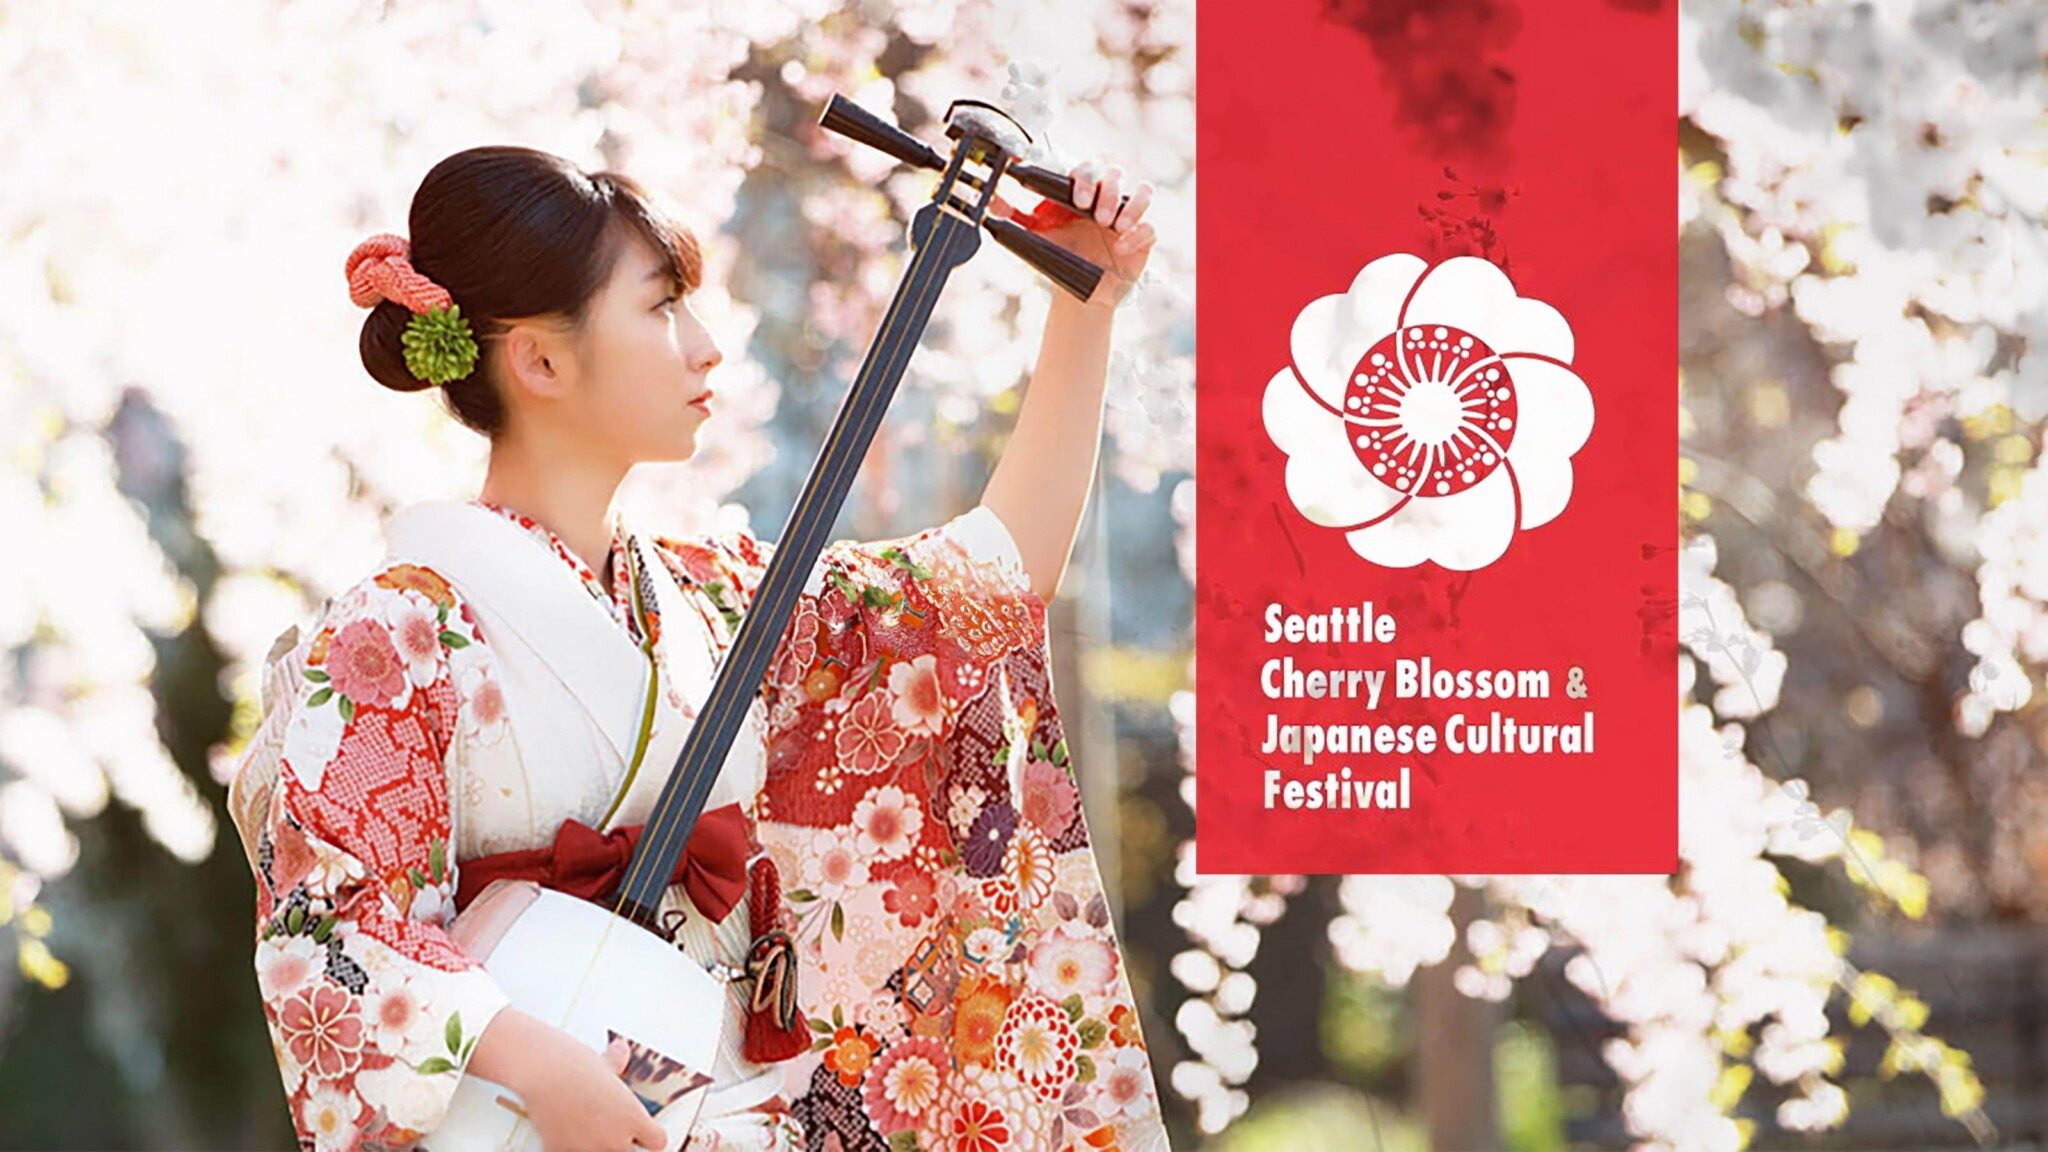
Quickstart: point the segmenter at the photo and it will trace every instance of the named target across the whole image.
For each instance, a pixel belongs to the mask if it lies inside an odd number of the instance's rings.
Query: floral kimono
[[[746,984],[735,984],[711,1096],[690,1147],[968,1151],[1166,1148],[1153,1080],[1050,691],[1042,601],[1030,592],[1010,534],[985,505],[912,537],[876,544],[834,543],[821,558],[705,809],[737,802],[779,870],[796,926],[799,1007],[815,1039],[811,1051],[774,1065],[754,1065],[738,1049]],[[626,705],[601,672],[547,679],[529,655],[550,645],[534,615],[504,615],[522,585],[456,577],[395,551],[378,570],[328,603],[308,636],[281,636],[266,670],[264,720],[237,775],[230,803],[258,884],[255,971],[302,1148],[406,1148],[440,1123],[482,1031],[507,1001],[486,970],[449,933],[462,863],[500,851],[545,847],[565,818],[608,829],[644,819],[766,569],[772,547],[744,531],[686,538],[639,537],[615,525],[607,587],[549,530],[515,511],[477,501],[461,507],[520,534],[507,561],[542,555],[584,591],[577,643],[554,640],[557,669],[608,643],[639,648],[667,689],[636,749]],[[754,931],[744,900],[716,924],[675,884],[662,905],[691,957],[739,964]],[[585,722],[567,720],[562,683],[582,690]]]

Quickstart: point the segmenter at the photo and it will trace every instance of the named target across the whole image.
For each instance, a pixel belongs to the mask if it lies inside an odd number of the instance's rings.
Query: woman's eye
[[[665,298],[657,305],[656,310],[661,311],[666,311],[671,310],[681,297],[671,295]]]

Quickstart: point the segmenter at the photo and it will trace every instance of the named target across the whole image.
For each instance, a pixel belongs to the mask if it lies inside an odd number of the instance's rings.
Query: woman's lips
[[[688,402],[691,406],[695,406],[708,413],[710,409],[710,401],[714,393],[708,390]]]

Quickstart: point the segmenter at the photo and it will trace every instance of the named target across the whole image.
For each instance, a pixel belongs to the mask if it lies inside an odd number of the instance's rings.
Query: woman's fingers
[[[1098,185],[1093,211],[1096,222],[1106,227],[1111,225],[1116,218],[1121,205],[1119,184],[1122,176],[1121,168],[1110,164],[1103,173]]]
[[[1097,164],[1091,160],[1076,165],[1069,174],[1074,184],[1072,198],[1074,207],[1083,212],[1091,210],[1095,200],[1097,188]]]
[[[1154,186],[1149,182],[1141,182],[1137,189],[1131,195],[1112,223],[1113,228],[1129,230],[1138,226],[1154,195]]]
[[[1144,218],[1156,193],[1155,185],[1141,181],[1127,198],[1120,190],[1124,174],[1119,166],[1090,159],[1075,165],[1069,174],[1073,184],[1072,202],[1076,209],[1113,233],[1108,239],[1112,251],[1120,255],[1143,252],[1155,241],[1155,230]]]

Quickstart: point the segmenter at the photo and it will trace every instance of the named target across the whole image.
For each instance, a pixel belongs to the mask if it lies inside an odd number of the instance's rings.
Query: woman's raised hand
[[[1020,214],[999,194],[991,205],[996,216],[1013,220],[1103,268],[1105,273],[1087,305],[1114,309],[1143,272],[1156,238],[1154,227],[1142,220],[1155,192],[1152,183],[1142,181],[1123,202],[1124,172],[1118,166],[1088,159],[1070,169],[1075,204],[1085,211],[1079,214],[1047,200],[1030,214]]]

